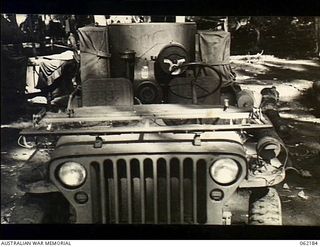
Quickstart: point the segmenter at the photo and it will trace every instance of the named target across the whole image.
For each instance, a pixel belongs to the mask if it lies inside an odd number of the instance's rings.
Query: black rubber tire
[[[250,225],[282,225],[282,220],[281,203],[280,198],[275,188],[258,188],[253,190],[250,196],[249,203],[249,217],[248,221]]]
[[[48,194],[26,194],[16,202],[16,205],[12,212],[9,222],[11,224],[44,224],[51,223],[56,224],[67,223],[69,216],[69,205],[65,199],[58,193],[50,193]]]
[[[37,200],[33,202],[31,202],[29,197],[27,198],[22,198],[16,202],[16,205],[12,212],[9,222],[11,224],[41,224],[46,223],[46,214],[42,204]]]

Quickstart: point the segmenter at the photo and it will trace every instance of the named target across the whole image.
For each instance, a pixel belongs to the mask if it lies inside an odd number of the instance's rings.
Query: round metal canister
[[[256,147],[257,151],[257,154],[264,159],[269,160],[270,160],[278,156],[280,156],[279,155],[281,151],[281,145],[280,143],[276,138],[268,136],[264,136],[266,137],[262,137],[258,142]]]
[[[162,95],[162,90],[158,83],[156,83],[152,81],[140,81],[135,83],[135,96],[139,98],[140,101],[144,104],[161,103]]]
[[[119,54],[128,49],[133,50],[136,54],[136,64],[142,64],[145,60],[149,61],[155,59],[164,47],[171,43],[178,43],[185,47],[190,56],[190,60],[194,60],[196,25],[195,23],[131,23],[127,24],[115,24],[109,25],[109,42],[111,55],[111,73],[112,77],[123,77],[125,74],[125,68]]]
[[[254,105],[254,96],[252,92],[248,90],[242,90],[238,92],[237,91],[236,97],[237,99],[237,103],[238,107],[242,108],[253,107]]]

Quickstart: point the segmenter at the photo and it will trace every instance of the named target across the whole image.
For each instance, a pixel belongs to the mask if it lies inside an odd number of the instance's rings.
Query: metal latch
[[[202,134],[199,133],[195,134],[193,141],[193,145],[196,146],[201,146],[201,135]]]
[[[102,148],[103,143],[103,139],[101,137],[97,136],[95,140],[95,142],[93,147],[96,148]]]

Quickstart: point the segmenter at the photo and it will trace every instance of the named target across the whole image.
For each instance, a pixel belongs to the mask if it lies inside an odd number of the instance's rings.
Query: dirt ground
[[[271,56],[258,55],[256,56],[238,56],[232,57],[232,67],[237,75],[237,79],[243,88],[247,88],[253,91],[258,100],[261,89],[275,85],[280,94],[280,101],[279,105],[280,115],[288,126],[289,132],[281,135],[290,153],[290,160],[288,166],[293,167],[288,170],[286,178],[282,183],[276,186],[281,197],[283,212],[283,225],[320,225],[320,122],[319,113],[313,100],[311,91],[312,83],[320,78],[320,64],[319,59],[311,60],[297,60],[281,59]],[[10,217],[16,201],[24,194],[17,187],[17,175],[25,163],[35,150],[22,148],[17,143],[20,129],[31,123],[23,123],[1,126],[1,224],[10,224]]]

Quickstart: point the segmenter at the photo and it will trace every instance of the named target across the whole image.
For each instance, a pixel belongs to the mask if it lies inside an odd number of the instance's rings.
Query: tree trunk
[[[315,30],[316,46],[316,55],[317,53],[319,57],[320,55],[320,17],[318,16],[319,17],[315,17]]]

